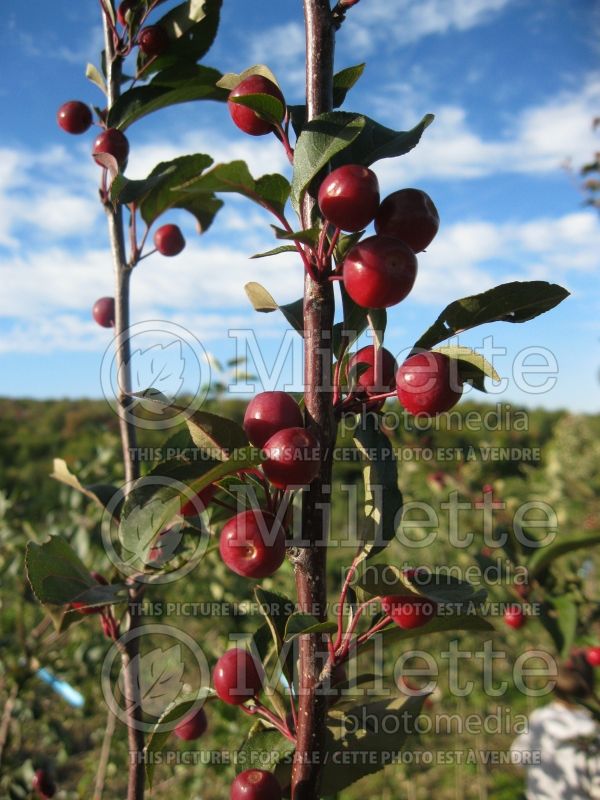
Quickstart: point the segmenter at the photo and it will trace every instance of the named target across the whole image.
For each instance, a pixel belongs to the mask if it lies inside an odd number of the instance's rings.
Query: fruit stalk
[[[134,425],[127,419],[127,407],[130,402],[131,385],[129,326],[129,304],[130,270],[127,264],[122,210],[119,204],[115,207],[105,202],[110,243],[115,275],[115,359],[119,384],[118,413],[124,465],[125,493],[129,491],[132,483],[139,475],[139,468],[135,458],[136,432]],[[129,636],[122,646],[122,663],[128,724],[129,764],[127,800],[144,800],[145,772],[142,758],[144,747],[144,733],[136,723],[141,713],[138,682],[135,673],[135,667],[139,637]],[[107,107],[108,111],[120,95],[122,60],[116,52],[113,33],[108,15],[104,10],[102,14],[106,60]],[[141,600],[141,590],[133,584],[129,589],[128,606],[131,632],[141,622],[137,607]]]
[[[332,467],[332,454],[336,430],[333,409],[331,341],[334,311],[333,285],[325,279],[316,280],[307,272],[304,286],[305,354],[304,393],[307,426],[318,439],[322,452],[321,472],[303,495],[302,534],[303,547],[297,550],[294,567],[299,610],[323,619],[326,615],[326,541],[329,523],[328,515]],[[318,691],[321,669],[327,659],[327,649],[321,635],[300,636],[299,649],[299,694],[297,744],[292,773],[292,800],[317,800],[319,793],[320,765],[318,756],[322,752],[325,736],[326,696]],[[332,109],[334,30],[329,0],[304,0],[306,43],[306,92],[308,121]],[[315,202],[307,193],[302,209],[303,225],[308,228]]]

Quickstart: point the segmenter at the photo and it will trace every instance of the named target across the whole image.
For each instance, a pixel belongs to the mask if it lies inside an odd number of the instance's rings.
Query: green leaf
[[[333,108],[337,108],[342,105],[349,90],[353,87],[364,71],[365,63],[346,68],[337,73],[333,77]],[[306,105],[294,105],[288,107],[288,112],[297,138],[304,128],[306,123]]]
[[[560,286],[542,281],[515,282],[500,285],[483,293],[459,299],[446,307],[435,322],[418,340],[413,347],[413,351],[421,349],[430,349],[440,342],[458,333],[485,323],[500,321],[515,323],[525,322],[553,308],[568,296],[569,292]]]
[[[333,795],[344,790],[365,776],[376,773],[392,762],[402,751],[407,740],[416,733],[416,723],[426,696],[422,695],[406,699],[398,697],[355,705],[348,711],[342,711],[334,707],[328,715],[326,737],[323,756],[323,767],[321,790],[322,795]]]
[[[291,232],[278,227],[274,225],[271,225],[275,233],[277,239],[296,241],[313,246],[317,245],[321,229],[317,226],[307,229]]]
[[[157,22],[166,32],[170,41],[167,52],[153,61],[138,50],[138,73],[142,68],[145,75],[161,70],[173,64],[195,62],[202,58],[208,51],[213,43],[218,29],[222,0],[190,0],[173,8]]]
[[[255,597],[260,611],[264,616],[269,627],[277,650],[281,649],[285,636],[288,618],[295,612],[295,604],[291,599],[285,596],[266,590],[261,587],[256,587],[254,590]]]
[[[600,534],[589,535],[555,541],[548,546],[537,549],[527,564],[528,571],[531,578],[535,578],[558,558],[572,553],[580,549],[588,549],[600,544]]]
[[[414,594],[423,596],[436,602],[452,605],[461,605],[465,603],[479,603],[485,599],[486,593],[484,589],[476,589],[469,583],[443,573],[421,571],[416,575],[408,578],[404,571],[390,564],[370,564],[366,568],[355,584],[371,596],[388,595],[409,595]]]
[[[334,353],[337,359],[341,359],[346,352],[366,328],[368,324],[367,310],[362,307],[357,305],[350,297],[340,281],[340,289],[342,301],[343,313],[343,322],[334,324],[332,341]]]
[[[255,282],[249,282],[244,287],[246,293],[255,310],[261,313],[269,313],[276,310],[281,311],[285,318],[296,331],[302,336],[304,335],[303,300],[302,298],[292,303],[283,305],[278,305],[268,291],[261,285]]]
[[[78,479],[69,469],[65,461],[61,459],[53,459],[53,471],[50,476],[60,482],[65,484],[93,500],[100,508],[104,509],[110,506],[114,516],[117,516],[122,502],[115,503],[117,495],[121,494],[121,489],[108,484],[96,484],[84,486],[80,483]]]
[[[334,260],[336,264],[343,262],[349,250],[356,245],[364,234],[364,230],[358,232],[340,235],[340,236],[334,250]]]
[[[563,598],[554,598],[550,601],[541,602],[538,619],[551,637],[558,653],[563,657],[567,656],[575,637],[577,622],[577,607],[568,596]]]
[[[245,106],[253,110],[258,116],[274,125],[279,125],[283,119],[285,114],[285,106],[278,98],[268,94],[260,93],[246,95],[228,98],[230,102]]]
[[[365,416],[354,437],[354,441],[363,456],[363,477],[365,489],[365,510],[366,518],[362,538],[366,555],[372,556],[382,551],[394,537],[400,523],[403,503],[402,495],[398,486],[397,463],[394,457],[392,445],[383,431],[376,429],[375,416],[370,414]]]
[[[147,561],[149,552],[156,537],[179,513],[183,491],[181,485],[187,486],[190,493],[196,493],[224,477],[243,468],[254,466],[260,462],[260,454],[251,450],[240,450],[234,452],[232,457],[225,461],[210,458],[192,462],[162,462],[152,472],[136,481],[125,503],[119,528],[119,538],[123,547],[122,559],[133,569],[143,569]]]
[[[41,544],[30,542],[27,546],[25,563],[27,575],[35,595],[40,603],[56,606],[63,606],[75,601],[80,601],[92,606],[100,606],[126,600],[126,587],[121,584],[103,585],[98,583],[67,542],[60,537],[53,537]]]
[[[362,75],[366,66],[364,62],[359,64],[345,68],[337,73],[333,77],[333,107],[336,108],[342,105],[348,92],[356,83]]]
[[[250,769],[272,769],[284,758],[295,750],[295,745],[275,729],[267,727],[263,721],[259,720],[252,728],[242,747],[238,750],[235,764],[237,773]]]
[[[245,161],[234,161],[229,163],[216,165],[212,170],[185,182],[177,188],[191,197],[216,192],[230,192],[237,193],[250,199],[270,211],[278,215],[283,215],[291,187],[285,177],[277,173],[264,175],[255,180],[250,173]]]
[[[458,362],[457,367],[458,374],[461,379],[471,384],[480,391],[486,392],[485,383],[485,377],[489,377],[495,382],[500,382],[500,377],[492,365],[487,361],[483,355],[477,353],[472,349],[468,347],[457,345],[449,345],[435,348],[432,352],[439,352]]]
[[[93,65],[93,64],[89,63],[86,65],[85,76],[94,84],[106,95],[107,91],[105,80],[99,70]]]
[[[560,655],[564,658],[568,656],[573,646],[576,635],[578,620],[578,607],[571,597],[567,596],[560,596],[552,599],[552,603],[557,614],[557,622],[563,638],[563,644]]]
[[[162,749],[172,733],[171,727],[175,727],[177,723],[183,719],[198,702],[206,702],[215,698],[214,690],[205,687],[199,691],[195,697],[189,699],[176,701],[170,705],[161,716],[148,736],[144,750],[146,769],[146,775],[149,786],[152,788],[155,764],[158,760],[157,755]]]
[[[277,255],[284,252],[290,252],[297,253],[296,247],[292,245],[283,245],[265,252],[255,254],[249,258],[255,259],[267,257]]]
[[[396,157],[406,154],[416,146],[426,128],[432,123],[434,118],[432,114],[427,114],[415,127],[408,131],[398,131],[385,127],[368,117],[364,117],[365,122],[360,135],[344,151],[334,158],[332,165],[334,168],[346,164],[361,164],[368,167],[380,159]]]
[[[331,621],[321,622],[312,615],[299,612],[295,612],[288,618],[284,635],[284,641],[289,641],[301,635],[317,633],[333,633],[337,631],[337,624]]]
[[[260,612],[264,616],[270,631],[276,653],[279,655],[284,647],[286,648],[285,660],[281,666],[284,674],[291,685],[294,671],[293,654],[292,649],[284,645],[287,623],[289,618],[295,611],[295,604],[290,598],[271,592],[260,587],[256,587],[254,593]]]
[[[215,85],[221,74],[213,68],[190,64],[182,67],[173,67],[157,74],[150,84],[129,89],[118,98],[108,113],[107,122],[108,127],[116,127],[123,131],[136,121],[156,111],[173,105],[200,100],[226,100],[226,94]]]
[[[217,85],[229,92],[235,88],[239,83],[252,75],[259,75],[266,78],[279,87],[279,84],[274,74],[266,65],[259,64],[251,67],[245,70],[241,73],[227,73],[222,76]]]
[[[186,210],[195,217],[200,232],[205,232],[210,226],[217,212],[223,206],[223,202],[211,193],[191,197],[188,193],[177,190],[180,184],[196,176],[213,163],[212,159],[204,153],[182,157],[157,165],[148,177],[147,182],[160,178],[139,201],[141,216],[149,227],[154,221],[171,208],[180,208]]]
[[[269,653],[273,645],[273,641],[271,629],[268,623],[264,622],[254,633],[252,637],[252,648],[259,656],[262,663],[266,662]]]
[[[304,193],[313,179],[332,159],[339,152],[350,145],[361,133],[366,123],[366,118],[360,115],[343,112],[330,112],[318,116],[306,124],[297,141],[295,150],[291,197],[294,208],[298,211]]]
[[[219,461],[225,461],[237,451],[248,447],[249,441],[242,427],[233,420],[208,412],[198,411],[188,414],[186,409],[181,407],[165,398],[158,398],[154,392],[148,394],[141,392],[132,396],[144,398],[146,407],[151,408],[154,404],[162,409],[168,408],[185,414],[185,422],[195,446],[210,453],[212,458]]]
[[[423,626],[413,629],[403,629],[394,624],[383,629],[381,633],[385,647],[400,641],[405,641],[420,636],[427,636],[435,633],[457,631],[491,632],[495,630],[491,623],[474,613],[462,613],[435,617]],[[360,649],[364,650],[372,643],[368,640]]]

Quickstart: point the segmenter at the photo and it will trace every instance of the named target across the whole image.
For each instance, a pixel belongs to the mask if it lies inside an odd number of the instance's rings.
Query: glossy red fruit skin
[[[462,384],[451,364],[451,360],[445,354],[429,351],[409,357],[399,368],[396,377],[396,388],[399,401],[408,412],[414,415],[420,414],[430,416],[449,410],[457,403],[462,394]]]
[[[98,153],[107,153],[114,157],[121,168],[125,165],[129,154],[129,143],[127,138],[119,129],[113,128],[108,128],[97,137],[94,143],[92,151],[94,155]],[[101,162],[96,159],[95,160],[102,166]]]
[[[246,106],[233,102],[231,98],[240,97],[256,94],[266,94],[278,99],[285,108],[285,100],[278,86],[267,78],[260,75],[250,75],[239,83],[229,94],[228,109],[234,124],[247,134],[254,136],[261,136],[272,132],[274,128],[272,124],[258,116],[253,110]]]
[[[43,800],[54,797],[56,790],[54,782],[44,769],[37,769],[32,780],[32,787],[37,794]]]
[[[273,514],[257,509],[253,509],[241,513],[230,519],[224,526],[220,536],[219,549],[222,560],[233,571],[239,575],[255,579],[260,579],[274,574],[284,561],[286,544],[285,530]]]
[[[407,188],[393,193],[383,200],[375,217],[375,230],[379,234],[399,239],[406,243],[416,254],[427,248],[437,233],[440,221],[438,212],[431,198],[423,191],[411,188]]]
[[[165,256],[172,257],[178,255],[184,249],[186,242],[180,229],[177,225],[171,224],[166,224],[157,229],[154,235],[154,244],[159,253]]]
[[[276,777],[270,772],[264,770],[254,769],[249,769],[237,775],[231,786],[230,795],[230,800],[281,800],[282,796],[282,790]]]
[[[375,359],[376,353],[374,345],[367,345],[355,353],[348,361],[348,372],[357,365],[365,364],[369,365],[357,378],[355,391],[366,393],[367,395],[380,394],[391,391],[395,386],[395,375],[397,368],[396,359],[390,351],[382,347],[378,349],[377,355],[380,360],[380,378],[377,386],[375,382]]]
[[[527,619],[521,607],[516,605],[508,608],[504,613],[503,618],[505,623],[510,627],[518,630],[526,624]]]
[[[219,658],[213,670],[213,685],[219,698],[230,705],[241,705],[249,699],[257,696],[262,689],[264,676],[262,668],[248,651],[236,648],[227,651]]]
[[[166,52],[169,46],[169,37],[165,30],[159,25],[153,25],[143,28],[138,35],[138,45],[140,49],[147,56],[151,58],[160,56]]]
[[[69,101],[61,105],[57,113],[57,121],[62,130],[71,134],[81,134],[86,132],[91,127],[93,120],[92,113],[89,107],[80,101]]]
[[[424,625],[436,616],[437,606],[435,602],[427,598],[414,595],[396,595],[392,596],[383,597],[381,602],[383,610],[391,617],[394,623],[403,629],[411,629],[420,627]]]
[[[206,732],[207,726],[207,717],[204,708],[200,708],[185,717],[182,721],[178,723],[173,732],[176,737],[182,740],[187,741],[198,739]]]
[[[211,484],[199,492],[181,507],[180,514],[185,517],[198,516],[205,510],[212,500],[219,489],[215,484]]]
[[[302,427],[303,423],[302,411],[292,396],[282,391],[265,391],[256,395],[249,403],[244,416],[243,426],[249,440],[254,447],[262,448],[270,437],[279,431],[285,428]]]
[[[92,309],[92,315],[97,324],[106,328],[114,327],[115,323],[115,299],[112,297],[102,297],[96,301]]]
[[[264,446],[263,450],[267,458],[262,464],[263,471],[269,482],[278,488],[285,489],[291,486],[304,486],[310,484],[319,473],[321,465],[318,441],[312,433],[303,427],[293,427],[280,430],[268,439]]]
[[[354,302],[364,308],[387,308],[401,302],[410,292],[413,287],[417,273],[417,260],[412,250],[400,240],[382,236],[371,236],[361,241],[349,251],[343,263],[343,280],[346,290]]]
[[[334,170],[322,180],[318,194],[318,202],[320,210],[327,221],[344,231],[355,232],[365,228],[374,218],[378,208],[380,199],[378,179],[374,172],[364,166],[356,165],[345,165]]]
[[[589,647],[585,650],[585,656],[586,660],[590,666],[595,667],[600,667],[600,646],[593,646]]]

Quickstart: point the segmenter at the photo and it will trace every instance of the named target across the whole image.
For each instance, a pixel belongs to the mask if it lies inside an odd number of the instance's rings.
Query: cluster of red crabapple
[[[381,201],[376,173],[363,166],[352,164],[337,168],[324,178],[318,190],[318,204],[326,225],[334,228],[328,256],[342,231],[355,234],[374,222],[375,233],[351,247],[330,279],[341,279],[349,296],[357,305],[369,309],[389,308],[404,300],[413,288],[417,272],[417,255],[428,247],[439,229],[439,214],[426,192],[412,188],[396,191]],[[318,441],[304,426],[301,409],[293,398],[283,392],[263,392],[252,399],[244,416],[244,428],[251,445],[263,449],[264,461],[252,474],[264,487],[267,507],[241,512],[224,523],[218,548],[223,562],[239,575],[257,580],[274,574],[284,561],[286,548],[285,523],[276,512],[284,491],[310,484],[321,468]],[[462,396],[462,383],[452,379],[449,357],[439,352],[423,352],[409,357],[399,368],[390,350],[372,345],[362,348],[348,360],[347,375],[358,373],[353,385],[339,406],[345,410],[380,409],[388,396],[395,394],[408,413],[431,416],[450,409]],[[264,678],[261,665],[246,650],[232,649],[219,658],[213,672],[213,685],[219,698],[229,704],[242,706],[248,713],[261,713],[289,738],[294,738],[295,720],[280,720],[258,701]],[[230,92],[228,107],[233,121],[243,131],[255,137],[275,132],[291,152],[285,131],[238,102],[234,98],[257,94],[272,95],[285,107],[283,95],[275,83],[260,75],[249,75]],[[386,625],[392,621],[404,629],[420,627],[436,616],[436,604],[427,598],[414,595],[380,597]],[[230,797],[278,800],[282,794],[274,775],[263,770],[247,770],[236,777]],[[94,142],[93,153],[100,166],[106,166],[101,154],[111,155],[123,169],[129,154],[129,141],[119,129],[105,129]],[[73,100],[59,109],[58,123],[68,133],[83,134],[93,123],[89,106]],[[160,56],[168,46],[168,36],[157,25],[143,28],[134,41],[150,59]],[[167,256],[177,255],[186,244],[176,225],[164,225],[155,232],[155,249]],[[206,714],[202,709],[187,716],[175,729],[175,735],[184,740],[197,739],[207,728]],[[182,517],[200,514],[214,498],[219,487],[210,485],[181,507]],[[114,298],[102,298],[94,305],[93,318],[103,327],[114,327]],[[119,633],[102,610],[73,602],[72,607],[82,613],[101,613],[106,636],[115,639]],[[518,607],[506,612],[505,622],[512,627],[521,627],[526,619]],[[149,566],[163,566],[160,539],[170,532],[165,530],[150,553]],[[117,20],[129,32],[128,17],[132,3],[125,0],[118,9]],[[345,638],[333,661],[339,668],[348,654]],[[414,579],[416,570],[406,570],[405,577]],[[244,705],[249,699],[255,701],[251,709]],[[93,575],[98,582],[106,582],[101,576]]]
[[[150,25],[141,29],[133,40],[129,22],[132,18],[133,0],[123,0],[117,11],[117,20],[123,30],[121,37],[114,28],[114,34],[119,44],[117,50],[123,56],[127,55],[135,44],[148,59],[147,65],[167,51],[169,44],[169,38],[165,30],[159,25]],[[103,183],[106,175],[106,164],[103,159],[104,155],[113,156],[121,170],[125,168],[129,154],[129,141],[123,132],[117,128],[106,128],[100,113],[100,125],[104,128],[94,141],[92,148],[92,154],[97,163],[104,168]],[[92,111],[88,105],[78,100],[73,100],[62,104],[57,113],[57,121],[62,130],[73,135],[83,134],[89,130],[93,123]],[[185,240],[180,228],[174,224],[164,224],[155,231],[153,239],[155,251],[164,256],[172,257],[178,255],[185,247]],[[92,316],[100,326],[109,328],[115,325],[115,302],[113,297],[102,297],[97,300],[92,309]],[[139,246],[134,242],[131,267],[142,258],[152,254],[149,252],[142,256],[146,235]],[[145,14],[151,10],[152,5]]]
[[[335,169],[321,181],[317,196],[319,207],[325,221],[323,233],[331,226],[333,230],[329,255],[342,232],[357,233],[374,221],[375,234],[360,241],[349,250],[331,279],[342,280],[348,295],[359,306],[370,309],[388,308],[401,302],[411,291],[417,275],[417,254],[428,247],[439,229],[439,215],[430,197],[421,190],[409,188],[393,192],[381,202],[377,177],[373,171],[361,165],[349,164]],[[394,357],[388,350],[371,345],[363,348],[350,359],[348,372],[360,366],[363,371],[358,378],[356,391],[350,393],[342,405],[345,410],[359,410],[365,398],[370,399],[368,409],[380,408],[385,398],[396,392],[401,403],[409,413],[431,415],[447,411],[460,399],[463,387],[459,377],[452,374],[450,359],[442,353],[427,351],[410,356],[398,369]],[[246,96],[262,94],[276,98],[285,110],[285,102],[279,87],[268,78],[258,74],[250,74],[230,92],[228,106],[233,122],[247,134],[257,136],[273,133],[283,140],[288,154],[291,150],[287,138],[287,129],[263,118],[250,108],[235,100]]]

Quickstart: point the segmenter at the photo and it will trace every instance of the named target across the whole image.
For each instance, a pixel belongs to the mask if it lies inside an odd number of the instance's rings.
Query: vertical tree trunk
[[[327,615],[326,568],[326,546],[329,523],[329,511],[333,445],[335,441],[336,427],[333,414],[331,375],[332,354],[331,343],[334,312],[333,288],[329,281],[315,281],[307,274],[304,287],[305,355],[304,393],[307,425],[319,440],[323,456],[321,473],[303,496],[302,541],[308,543],[299,552],[294,566],[299,609],[323,619]],[[299,646],[299,675],[300,687],[297,746],[292,775],[292,796],[294,800],[317,800],[319,794],[320,760],[325,736],[326,698],[317,692],[319,677],[327,654],[322,636],[301,636]],[[307,52],[306,71],[307,114],[308,119],[331,110],[334,42],[334,33],[329,0],[304,0]],[[303,220],[308,226],[315,200],[307,195],[303,208]]]

